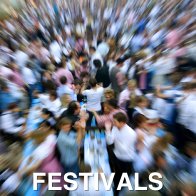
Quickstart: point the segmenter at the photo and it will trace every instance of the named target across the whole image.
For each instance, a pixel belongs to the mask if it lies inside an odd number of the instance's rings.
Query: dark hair
[[[18,103],[10,103],[7,108],[10,110],[12,110],[18,107],[17,104]]]
[[[74,81],[74,85],[82,85],[82,81],[78,79],[75,79]]]
[[[67,113],[73,115],[75,111],[78,107],[77,103],[79,102],[76,101],[71,101],[68,106]]]
[[[53,90],[49,92],[49,95],[55,97],[56,100],[58,96],[56,91]]]
[[[116,61],[117,64],[120,64],[124,62],[124,59],[122,58],[118,58]]]
[[[49,128],[53,127],[52,126],[50,122],[46,120],[42,121],[39,125],[39,128],[41,126],[45,126]]]
[[[137,96],[135,100],[136,105],[139,103],[141,103],[148,100],[147,99],[145,96]]]
[[[134,114],[133,120],[133,124],[135,128],[139,127],[141,123],[147,120],[147,118],[143,115],[139,113],[135,115]]]
[[[96,87],[97,83],[96,79],[95,78],[91,78],[89,81],[89,85],[92,87]]]
[[[82,173],[91,172],[91,166],[90,165],[83,162],[81,162],[79,166],[81,174]]]
[[[90,77],[90,74],[87,72],[81,72],[80,77],[82,78],[86,77]]]
[[[49,117],[54,117],[54,114],[46,108],[43,108],[42,111],[43,114],[49,115]]]
[[[116,99],[112,98],[112,99],[106,101],[105,103],[111,106],[116,109],[118,109],[118,101]]]
[[[126,123],[127,122],[127,118],[125,114],[122,112],[118,112],[120,113],[116,113],[113,117],[115,119],[119,122],[123,122]]]
[[[100,68],[102,64],[100,60],[99,59],[95,59],[94,58],[93,63],[96,68]]]
[[[60,79],[61,84],[63,84],[63,85],[67,83],[67,78],[64,76],[63,75]]]
[[[91,50],[96,51],[95,47],[91,46],[90,45],[89,50]]]
[[[162,151],[158,151],[153,154],[153,158],[155,162],[160,158],[165,158],[165,153]]]

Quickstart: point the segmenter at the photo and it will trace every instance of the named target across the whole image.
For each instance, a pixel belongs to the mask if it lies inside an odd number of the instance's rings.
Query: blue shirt
[[[60,131],[59,135],[57,139],[57,144],[61,157],[61,163],[67,166],[74,164],[78,159],[78,150],[77,137],[77,133],[76,133],[72,131],[68,132]]]
[[[0,91],[0,110],[2,110],[3,111],[8,109],[8,106],[12,103],[18,102],[17,101],[17,99],[12,96],[9,92]]]

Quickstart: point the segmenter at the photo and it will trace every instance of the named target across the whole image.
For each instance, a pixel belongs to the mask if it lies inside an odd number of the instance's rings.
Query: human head
[[[51,101],[52,101],[56,100],[58,96],[57,97],[57,92],[53,90],[51,92],[50,90],[49,97]]]
[[[97,83],[96,79],[95,78],[91,78],[89,81],[89,84],[91,87],[92,88],[96,87]]]
[[[67,107],[68,105],[71,101],[71,96],[68,94],[63,94],[60,99],[63,107]]]
[[[82,81],[78,79],[74,80],[74,83],[75,89],[80,90],[81,89]]]
[[[127,120],[127,118],[125,114],[121,112],[118,113],[113,116],[114,123],[114,127],[115,126],[119,129],[120,129],[126,124]]]
[[[64,76],[63,75],[60,79],[60,83],[63,85],[65,85],[67,82],[67,78]]]
[[[142,96],[137,96],[135,102],[136,106],[140,107],[141,108],[146,108],[148,105],[148,99],[146,97]]]
[[[98,69],[101,68],[102,64],[100,60],[98,59],[94,59],[93,62],[94,66]]]
[[[46,120],[50,118],[50,117],[54,117],[53,113],[46,108],[43,108],[42,110],[41,117]]]
[[[44,73],[44,77],[48,80],[51,80],[52,78],[52,76],[50,72],[49,71],[45,71]]]
[[[61,130],[65,132],[69,132],[71,129],[72,125],[72,121],[71,120],[67,118],[62,118],[64,119],[61,119],[59,126]]]
[[[106,100],[107,101],[114,98],[115,97],[114,92],[114,90],[112,89],[106,89],[104,92],[104,96]]]
[[[8,106],[8,110],[12,112],[18,112],[19,110],[18,105],[15,103],[10,103]]]
[[[80,76],[82,80],[82,82],[86,83],[89,82],[90,76],[91,75],[87,72],[82,72]]]
[[[67,114],[74,115],[79,115],[80,113],[80,107],[81,109],[79,102],[75,101],[71,101],[68,106],[67,112],[69,113]]]
[[[96,47],[90,46],[89,51],[89,52],[91,56],[94,52],[95,54],[96,49],[94,48]]]
[[[146,127],[147,119],[144,115],[137,113],[139,114],[136,114],[133,118],[133,123],[135,128],[142,128],[142,129]]]
[[[105,102],[108,106],[108,109],[111,111],[115,109],[118,109],[118,103],[116,99],[111,99]]]
[[[127,85],[129,90],[129,91],[133,91],[136,87],[136,81],[134,80],[129,80]]]

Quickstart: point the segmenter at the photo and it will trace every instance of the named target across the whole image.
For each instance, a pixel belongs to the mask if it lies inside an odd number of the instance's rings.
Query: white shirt
[[[33,73],[33,72],[30,68],[26,67],[25,66],[22,70],[23,80],[24,78],[25,83],[30,84],[35,84],[36,83],[36,79],[34,74]]]
[[[196,102],[195,100],[191,100],[188,104],[186,109],[187,115],[187,120],[186,125],[185,123],[187,129],[188,129],[196,134],[196,119],[195,121],[196,117]],[[189,115],[189,119],[188,117]]]
[[[40,94],[42,95],[39,95],[40,102],[44,105],[42,106],[45,107],[49,110],[55,114],[55,116],[58,116],[59,113],[61,108],[61,102],[59,98],[55,99],[57,100],[52,101],[50,100],[48,95]]]
[[[39,160],[43,160],[49,156],[52,152],[53,151],[57,141],[57,137],[55,135],[51,134],[52,135],[47,136],[45,140],[33,151],[32,156],[35,158],[33,159]]]
[[[130,161],[134,160],[135,154],[135,148],[136,136],[137,138],[135,131],[126,124],[119,130],[117,127],[113,127],[112,130],[113,131],[106,131],[106,138],[107,144],[114,144],[114,153],[118,159],[125,161]]]
[[[97,90],[93,89],[83,91],[83,93],[82,94],[86,96],[87,96],[87,105],[86,107],[88,111],[94,110],[96,111],[100,111],[101,109],[101,99],[103,95],[104,91],[104,88],[102,87],[98,87],[100,88],[95,89]]]
[[[52,55],[57,63],[60,62],[61,58],[61,51],[62,53],[61,48],[57,41],[55,41],[51,43],[49,47],[51,55]]]
[[[19,66],[22,71],[23,67],[25,67],[27,62],[29,58],[29,56],[24,52],[19,50],[15,52],[15,56],[14,54],[16,64],[19,65]]]
[[[7,83],[10,90],[10,92],[14,98],[15,97],[16,99],[20,99],[23,98],[23,94],[19,86],[16,84],[12,82],[8,81]]]
[[[178,105],[178,115],[177,122],[182,125],[184,125],[187,129],[190,125],[189,124],[189,122],[191,119],[191,115],[193,115],[192,110],[195,110],[194,106],[195,106],[194,102],[194,98],[196,98],[192,95],[194,94],[188,94],[190,95],[183,94],[186,96],[187,96],[184,100],[180,101],[180,103]],[[193,121],[196,119],[192,119]]]
[[[21,131],[22,127],[20,126],[21,127],[16,127],[15,124],[15,120],[13,112],[12,114],[11,111],[9,111],[2,113],[2,115],[0,117],[0,129],[1,129],[8,133],[19,133],[17,132]]]
[[[94,187],[95,187],[95,179],[92,177],[90,177],[89,180],[89,187],[88,191],[85,191],[84,188],[84,181],[82,179],[78,179],[76,180],[78,185],[78,188],[76,190],[72,191],[71,190],[69,196],[92,196],[92,195],[94,196],[113,195],[109,193],[113,193],[110,191],[106,191],[105,189],[102,181],[99,181],[99,189],[97,192]]]

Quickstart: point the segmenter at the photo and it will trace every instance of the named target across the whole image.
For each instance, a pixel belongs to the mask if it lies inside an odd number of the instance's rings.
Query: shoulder
[[[132,136],[136,136],[136,133],[130,126],[126,125],[127,134],[128,133],[132,135]]]

